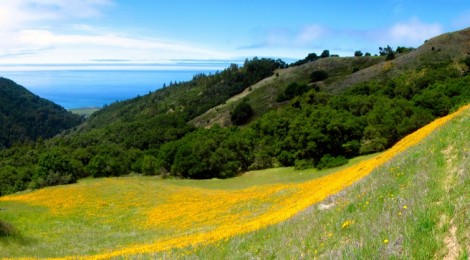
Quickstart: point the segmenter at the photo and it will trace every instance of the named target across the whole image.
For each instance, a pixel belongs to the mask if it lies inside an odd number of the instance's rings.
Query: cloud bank
[[[34,64],[49,63],[86,63],[98,60],[126,60],[130,62],[162,62],[174,59],[198,59],[205,58],[226,59],[228,55],[221,52],[197,47],[193,44],[162,39],[146,38],[129,36],[125,33],[111,29],[98,28],[82,22],[89,18],[95,18],[103,16],[107,8],[112,8],[115,4],[110,0],[17,0],[0,2],[0,37],[7,40],[0,41],[0,63],[7,64],[30,63]]]

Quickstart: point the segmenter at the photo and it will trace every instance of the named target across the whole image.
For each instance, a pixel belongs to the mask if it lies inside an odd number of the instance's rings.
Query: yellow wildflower
[[[345,220],[347,221],[343,222],[342,227],[343,229],[348,228],[352,223],[353,225],[353,221],[351,220]]]

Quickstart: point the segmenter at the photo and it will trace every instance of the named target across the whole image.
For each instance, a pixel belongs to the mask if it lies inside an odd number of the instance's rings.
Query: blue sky
[[[311,52],[321,53],[324,49],[341,56],[352,56],[355,50],[377,53],[379,46],[418,46],[431,37],[447,32],[463,29],[470,26],[470,0],[427,0],[336,1],[294,0],[290,1],[228,0],[58,0],[0,0],[0,67],[4,69],[26,64],[34,65],[55,64],[92,65],[97,69],[116,64],[120,65],[145,66],[149,64],[160,64],[183,67],[195,64],[217,67],[232,61],[240,61],[254,56],[280,58],[290,61],[302,58]]]

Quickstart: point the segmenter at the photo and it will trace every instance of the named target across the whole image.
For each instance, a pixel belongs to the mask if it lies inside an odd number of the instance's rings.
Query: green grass
[[[307,259],[316,258],[339,259],[439,259],[449,256],[460,259],[467,259],[470,254],[470,212],[468,208],[470,204],[470,131],[470,110],[467,111],[427,138],[424,142],[400,155],[385,165],[377,169],[362,181],[319,204],[315,205],[288,221],[249,234],[236,237],[212,245],[181,249],[146,256],[144,257],[161,258],[236,259]],[[353,223],[342,229],[347,220]],[[328,209],[319,205],[331,205]]]
[[[100,108],[94,107],[86,107],[84,108],[70,109],[70,113],[71,112],[75,114],[80,115],[87,117],[92,116],[90,115],[97,111],[101,109]]]
[[[249,172],[241,176],[229,179],[194,180],[162,179],[154,177],[141,177],[137,176],[116,178],[96,179],[84,179],[73,185],[46,188],[45,191],[53,191],[57,189],[66,189],[60,193],[68,197],[60,198],[67,204],[71,203],[77,206],[73,209],[68,209],[61,207],[59,211],[66,214],[53,214],[47,208],[14,201],[0,201],[0,219],[8,224],[8,228],[14,228],[15,232],[9,232],[0,237],[0,258],[7,257],[57,257],[75,255],[91,255],[136,244],[152,243],[155,239],[174,235],[169,231],[144,228],[134,223],[145,220],[145,214],[146,210],[165,200],[175,189],[188,187],[212,190],[236,190],[263,185],[276,184],[297,183],[321,177],[374,156],[369,155],[352,159],[347,165],[341,167],[319,171],[315,169],[311,169],[298,171],[292,168],[280,168]],[[90,201],[97,201],[92,205],[81,204],[77,202],[81,196],[85,196]],[[122,201],[126,201],[129,207],[121,206]],[[18,194],[31,194],[30,190]],[[51,195],[51,200],[56,200]]]
[[[180,179],[166,180],[166,182],[175,185],[182,186],[197,187],[207,189],[223,189],[228,190],[248,188],[249,187],[262,185],[275,184],[300,183],[327,175],[337,171],[351,166],[360,162],[371,158],[380,154],[380,152],[368,155],[362,156],[350,159],[348,163],[342,166],[333,168],[320,170],[316,169],[296,170],[292,167],[284,167],[253,171],[248,172],[238,177],[226,179],[197,180],[185,179]]]
[[[313,258],[410,259],[442,258],[449,254],[450,244],[456,244],[455,256],[465,260],[469,254],[470,200],[469,196],[470,150],[470,110],[468,110],[429,136],[420,144],[406,151],[378,169],[361,181],[324,201],[300,213],[290,220],[250,233],[203,246],[175,249],[158,253],[134,256],[137,258],[160,258],[239,259],[264,258],[290,259],[294,258],[309,259]],[[171,236],[171,231],[149,229],[134,225],[135,221],[142,220],[146,208],[158,203],[178,187],[190,187],[219,190],[233,190],[269,184],[302,182],[329,174],[338,169],[331,169],[323,171],[309,170],[296,171],[291,168],[281,168],[246,173],[240,177],[224,180],[164,180],[152,177],[131,177],[81,180],[78,184],[65,186],[68,195],[62,199],[78,204],[75,209],[60,208],[60,212],[69,212],[64,215],[53,215],[46,208],[18,202],[0,201],[0,220],[9,231],[0,236],[0,257],[51,257],[88,255],[105,252],[137,244],[151,243],[159,237]],[[98,203],[92,207],[77,203],[81,196],[89,196]],[[127,200],[132,207],[114,206]],[[353,160],[349,164],[367,159],[367,156]],[[107,198],[106,204],[99,204],[101,198]],[[140,198],[157,198],[148,202]],[[45,190],[63,189],[59,187]]]

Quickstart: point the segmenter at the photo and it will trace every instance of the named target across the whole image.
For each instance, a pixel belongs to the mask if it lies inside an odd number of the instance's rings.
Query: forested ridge
[[[40,137],[43,138],[50,138],[64,130],[76,126],[82,122],[82,118],[67,111],[63,108],[30,92],[23,87],[8,79],[0,78],[0,147],[9,147],[16,142],[21,142],[29,140],[35,140]]]
[[[387,60],[363,69],[355,69],[332,78],[328,71],[314,70],[301,80],[295,79],[280,86],[274,99],[280,104],[261,116],[253,117],[249,94],[230,111],[234,126],[226,127],[196,128],[188,122],[195,117],[220,104],[264,78],[275,74],[275,70],[288,66],[280,60],[260,59],[247,60],[243,66],[234,65],[213,75],[196,75],[192,81],[175,84],[138,98],[113,104],[96,113],[76,130],[45,141],[27,142],[2,151],[0,155],[0,194],[8,194],[19,190],[75,182],[78,178],[89,177],[118,176],[132,173],[190,178],[225,178],[234,176],[248,170],[282,166],[294,166],[298,168],[318,167],[323,168],[344,164],[350,157],[381,151],[389,147],[406,135],[435,119],[470,101],[469,46],[461,43],[470,40],[469,29],[440,37],[446,39],[446,45],[433,46],[439,41],[432,40],[416,50],[408,49],[405,53],[385,47]],[[306,59],[292,66],[301,67],[316,61],[307,59],[317,55],[309,55]],[[331,58],[322,53],[318,59],[341,59],[337,57]]]

